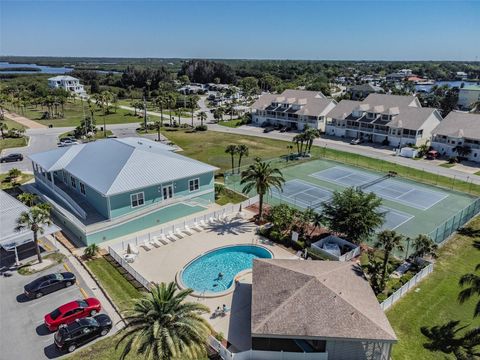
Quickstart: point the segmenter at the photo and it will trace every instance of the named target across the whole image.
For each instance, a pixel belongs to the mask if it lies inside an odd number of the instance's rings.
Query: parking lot
[[[77,285],[48,294],[39,299],[29,300],[23,293],[23,286],[38,277],[50,273],[67,271],[63,265],[59,265],[36,274],[27,276],[20,275],[15,271],[8,271],[6,276],[0,276],[0,314],[1,318],[0,339],[1,359],[31,360],[56,358],[65,355],[56,350],[53,340],[54,333],[50,333],[43,323],[43,316],[65,303],[84,297],[80,290],[81,286],[88,297],[92,296],[90,290],[84,286],[83,280],[66,261],[67,266],[77,276]]]

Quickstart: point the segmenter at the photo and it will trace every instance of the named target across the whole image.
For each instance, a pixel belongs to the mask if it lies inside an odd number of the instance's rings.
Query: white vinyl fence
[[[161,234],[167,234],[171,231],[174,232],[178,229],[183,230],[186,225],[190,227],[202,220],[207,222],[212,218],[217,219],[221,217],[236,214],[242,209],[258,202],[258,196],[256,196],[237,204],[227,205],[213,212],[198,216],[193,217],[151,232],[136,236],[112,245],[108,247],[109,254],[132,276],[147,289],[150,289],[150,282],[136,271],[124,260],[123,256],[129,244],[135,245],[137,247],[150,240],[155,236],[159,236]]]
[[[381,308],[385,311],[406,294],[410,290],[418,284],[421,280],[427,276],[433,271],[434,266],[433,262],[419,272],[410,280],[406,283],[399,289],[384,301],[380,304]]]

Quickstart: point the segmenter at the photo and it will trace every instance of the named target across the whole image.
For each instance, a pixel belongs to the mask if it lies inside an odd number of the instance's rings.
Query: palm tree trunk
[[[241,159],[242,161],[242,154],[239,154],[238,167],[238,173],[240,173]]]
[[[387,267],[389,256],[389,252],[385,251],[384,254],[383,264],[382,275],[382,291],[385,287],[385,281],[387,269]]]
[[[34,232],[33,233],[34,240],[37,256],[39,263],[41,263],[43,262],[38,241],[38,235],[36,231]]]
[[[158,141],[159,143],[160,141],[160,135],[161,137],[160,133],[161,123],[159,123],[157,127]]]
[[[194,110],[192,106],[191,115],[191,125],[193,129],[194,126]]]
[[[232,171],[232,175],[234,172],[234,155],[232,152],[231,157]]]
[[[263,194],[258,194],[259,196],[259,213],[258,222],[260,223],[262,221],[263,215]]]

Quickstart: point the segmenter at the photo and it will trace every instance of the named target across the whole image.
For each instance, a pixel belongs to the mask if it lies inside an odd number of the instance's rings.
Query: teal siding
[[[182,179],[172,182],[157,185],[137,190],[130,192],[111,196],[110,199],[111,217],[113,218],[130,213],[142,208],[142,207],[131,208],[131,195],[140,192],[144,192],[145,206],[147,206],[162,201],[162,196],[161,185],[168,185],[173,183],[174,187],[174,197],[186,196],[194,193],[195,192],[190,193],[189,188],[189,180],[199,178],[200,182],[200,187],[198,192],[211,189],[213,190],[214,180],[213,172],[204,174],[195,177]]]
[[[100,243],[104,241],[110,240],[150,228],[179,218],[184,217],[203,210],[205,208],[198,206],[191,206],[181,203],[173,205],[131,221],[121,224],[116,227],[90,234],[87,234],[87,245],[94,243]]]

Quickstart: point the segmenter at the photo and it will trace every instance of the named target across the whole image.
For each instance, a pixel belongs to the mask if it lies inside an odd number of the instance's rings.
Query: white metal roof
[[[78,80],[80,79],[67,75],[60,75],[47,79],[50,80],[54,81],[69,80]]]
[[[140,138],[122,138],[101,140],[86,144],[70,146],[67,150],[60,149],[29,155],[32,160],[48,171],[64,169],[83,182],[103,195],[108,196],[201,174],[214,171],[218,168],[172,152],[174,148],[148,139]]]
[[[17,220],[22,212],[28,211],[28,207],[16,199],[0,189],[0,246],[1,246],[8,250],[25,243],[33,240],[33,235],[32,231],[28,229],[24,229],[20,231],[16,231],[15,229],[17,225]],[[60,230],[57,226],[52,224],[52,225],[46,228],[44,233],[40,236],[48,235]]]

